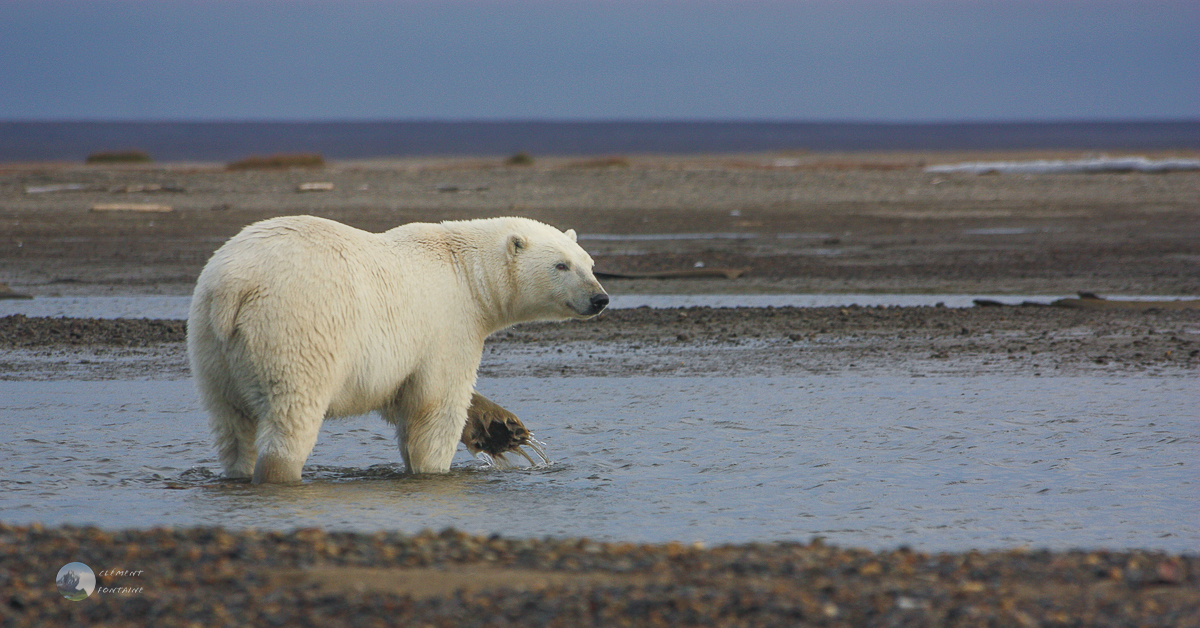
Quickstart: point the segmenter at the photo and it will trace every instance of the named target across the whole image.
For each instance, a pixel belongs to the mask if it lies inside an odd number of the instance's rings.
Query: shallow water
[[[480,380],[479,390],[519,414],[546,445],[553,464],[534,469],[496,470],[459,453],[450,475],[405,477],[390,429],[374,415],[327,423],[300,486],[260,487],[221,481],[191,381],[83,382],[0,382],[0,425],[7,436],[0,444],[0,521],[132,527],[206,525],[284,529],[306,526],[367,531],[454,528],[516,537],[583,536],[604,540],[736,542],[825,538],[839,545],[885,548],[906,545],[929,550],[1030,546],[1055,548],[1092,547],[1194,551],[1200,544],[1200,493],[1197,489],[1200,434],[1195,407],[1196,383],[1188,378],[879,377],[838,375],[813,377],[683,378],[513,378]]]
[[[1038,295],[1034,296],[1006,295],[932,294],[847,294],[705,294],[689,295],[667,294],[614,294],[609,307],[613,309],[635,308],[645,306],[654,308],[705,307],[792,307],[907,306],[933,306],[940,303],[947,307],[972,307],[975,299],[988,299],[1013,305],[1028,302],[1049,303],[1056,299],[1076,295]],[[34,299],[0,300],[0,317],[15,314],[37,317],[58,317],[187,319],[191,296],[126,296],[39,297]],[[1125,297],[1140,300],[1167,300],[1178,297],[1161,296]]]

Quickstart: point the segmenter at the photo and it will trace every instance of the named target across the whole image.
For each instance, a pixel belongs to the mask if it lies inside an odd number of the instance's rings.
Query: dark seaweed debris
[[[158,344],[186,341],[186,322],[181,320],[135,319],[48,318],[32,317],[17,314],[0,318],[0,347],[15,348],[26,348],[56,345],[148,346]]]

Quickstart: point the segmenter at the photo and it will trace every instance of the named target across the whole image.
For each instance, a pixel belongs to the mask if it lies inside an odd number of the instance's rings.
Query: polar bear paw
[[[525,458],[533,467],[538,465],[523,448],[527,447],[536,453],[541,459],[543,465],[550,462],[539,442],[534,438],[518,417],[497,404],[475,392],[468,413],[467,422],[462,433],[461,441],[472,455],[484,454],[500,466],[512,466],[504,456],[509,453],[515,453]]]

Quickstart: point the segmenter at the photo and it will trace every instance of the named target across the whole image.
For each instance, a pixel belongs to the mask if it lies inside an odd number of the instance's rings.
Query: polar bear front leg
[[[384,418],[396,426],[400,452],[409,473],[443,473],[448,472],[465,424],[472,391],[470,381],[447,391],[444,386],[441,390],[428,389],[415,383],[404,387],[393,404],[382,410]]]

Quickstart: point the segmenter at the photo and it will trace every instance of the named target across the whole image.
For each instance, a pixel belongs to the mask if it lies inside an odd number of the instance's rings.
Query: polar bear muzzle
[[[597,293],[590,298],[590,306],[585,315],[588,316],[593,316],[597,315],[606,308],[610,300],[608,295],[604,293]]]
[[[577,318],[585,319],[594,317],[602,312],[607,306],[610,300],[609,296],[601,287],[600,292],[592,293],[585,302],[581,299],[567,300],[564,304],[568,310]]]

